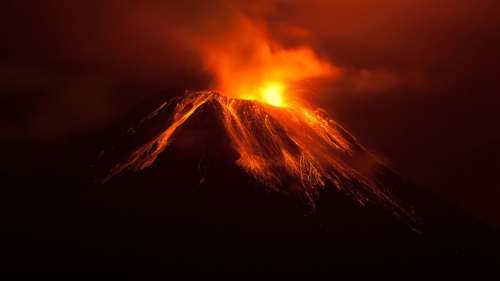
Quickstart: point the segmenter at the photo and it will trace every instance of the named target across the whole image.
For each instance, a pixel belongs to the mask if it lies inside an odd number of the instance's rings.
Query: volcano
[[[100,162],[103,167],[113,166],[108,171],[100,188],[85,192],[85,197],[95,208],[84,217],[91,218],[92,226],[83,231],[118,252],[124,244],[135,249],[133,257],[124,258],[130,268],[149,271],[161,265],[174,269],[202,271],[260,271],[313,272],[334,271],[341,276],[365,276],[401,279],[401,273],[414,272],[412,276],[425,276],[428,270],[446,276],[465,277],[454,268],[459,265],[472,269],[464,276],[476,276],[478,267],[483,273],[498,263],[496,232],[412,185],[376,159],[344,129],[320,112],[307,110],[298,112],[253,101],[232,99],[213,92],[194,92],[172,102],[163,104],[131,130],[132,134],[112,151],[105,152]],[[361,266],[369,271],[365,272],[352,271]],[[97,234],[95,229],[107,234],[107,239]]]
[[[320,111],[306,109],[301,111],[250,100],[237,100],[211,92],[195,92],[163,104],[131,128],[128,120],[100,134],[49,148],[44,146],[27,150],[25,144],[12,144],[6,158],[13,172],[4,177],[5,187],[0,206],[2,222],[2,266],[4,270],[25,271],[118,272],[133,273],[136,279],[179,274],[235,272],[327,274],[339,280],[426,280],[434,277],[442,279],[489,280],[496,272],[499,262],[498,232],[410,183],[371,155],[354,137]],[[226,119],[231,108],[245,130],[230,130]],[[256,137],[253,147],[238,142],[243,131]],[[290,169],[303,153],[312,156],[297,169]],[[259,166],[241,160],[244,156],[260,159]],[[307,123],[304,112],[311,114],[312,123]],[[87,166],[88,158],[93,158],[91,170]],[[109,140],[109,145],[102,145],[103,138]],[[150,111],[145,108],[138,116]],[[332,156],[336,162],[326,161]]]

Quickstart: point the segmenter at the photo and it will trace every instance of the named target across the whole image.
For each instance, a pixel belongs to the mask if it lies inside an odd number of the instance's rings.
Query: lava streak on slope
[[[204,106],[214,106],[234,149],[239,155],[236,164],[268,188],[299,196],[306,199],[313,208],[315,196],[321,188],[334,187],[350,195],[363,206],[370,200],[383,205],[399,216],[411,218],[410,214],[403,208],[363,169],[359,169],[355,163],[357,156],[362,155],[376,161],[350,134],[334,121],[328,118],[324,112],[310,109],[305,106],[297,104],[289,104],[285,107],[279,107],[261,102],[228,97],[213,91],[202,91],[200,92],[190,92],[180,99],[175,108],[169,126],[163,132],[131,154],[129,158],[112,169],[106,180],[126,170],[139,171],[150,166],[172,141],[176,131],[199,109]]]

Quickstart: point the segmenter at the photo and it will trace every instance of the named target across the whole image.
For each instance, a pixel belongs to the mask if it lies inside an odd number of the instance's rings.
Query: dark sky
[[[307,100],[326,109],[370,149],[411,180],[485,220],[500,226],[499,208],[500,186],[496,178],[500,167],[500,133],[497,114],[500,103],[498,78],[500,57],[500,4],[494,0],[403,1],[399,0],[349,1],[184,1],[117,1],[65,1],[47,0],[43,1],[3,1],[0,10],[0,86],[2,110],[0,123],[2,142],[56,143],[63,138],[79,138],[120,123],[129,114],[145,104],[155,107],[156,102],[178,95],[185,89],[203,89],[213,86],[214,76],[203,68],[202,58],[192,43],[193,38],[216,42],[237,24],[236,18],[242,16],[262,26],[274,43],[287,49],[305,45],[311,48],[322,58],[343,71],[339,77],[315,83]]]

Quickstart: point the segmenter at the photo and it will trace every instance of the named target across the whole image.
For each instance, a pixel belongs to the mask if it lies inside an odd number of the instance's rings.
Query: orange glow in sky
[[[314,51],[308,46],[300,46],[285,48],[273,42],[268,36],[264,28],[242,17],[237,26],[223,35],[209,40],[203,40],[197,42],[205,67],[216,79],[215,89],[224,95],[241,99],[255,100],[279,107],[286,107],[291,105],[290,101],[296,98],[295,84],[309,79],[334,75],[338,73],[338,69],[327,62],[320,59]]]

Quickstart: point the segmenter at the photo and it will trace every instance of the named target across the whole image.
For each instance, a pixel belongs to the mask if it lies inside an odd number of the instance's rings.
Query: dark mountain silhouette
[[[4,222],[10,231],[2,232],[4,265],[10,270],[56,271],[111,271],[139,273],[141,278],[174,272],[178,273],[231,271],[242,272],[327,272],[335,279],[428,279],[435,276],[444,279],[484,278],[493,273],[499,261],[497,232],[424,192],[388,169],[380,168],[378,178],[404,206],[413,208],[418,223],[411,223],[375,203],[362,207],[350,197],[334,188],[325,188],[320,192],[314,209],[299,197],[266,188],[234,163],[238,156],[232,148],[215,111],[216,107],[209,104],[199,109],[176,134],[174,140],[151,167],[137,173],[129,172],[118,175],[105,184],[100,183],[101,175],[90,181],[86,177],[89,171],[65,161],[76,151],[75,162],[85,158],[89,144],[84,141],[58,153],[60,166],[44,167],[37,161],[51,153],[43,150],[34,160],[36,168],[29,179],[11,173],[6,179],[7,196],[3,196]],[[153,118],[144,120],[128,137],[113,141],[118,146],[104,152],[92,173],[104,175],[113,163],[126,157],[131,150],[164,129],[173,105],[167,105]]]

